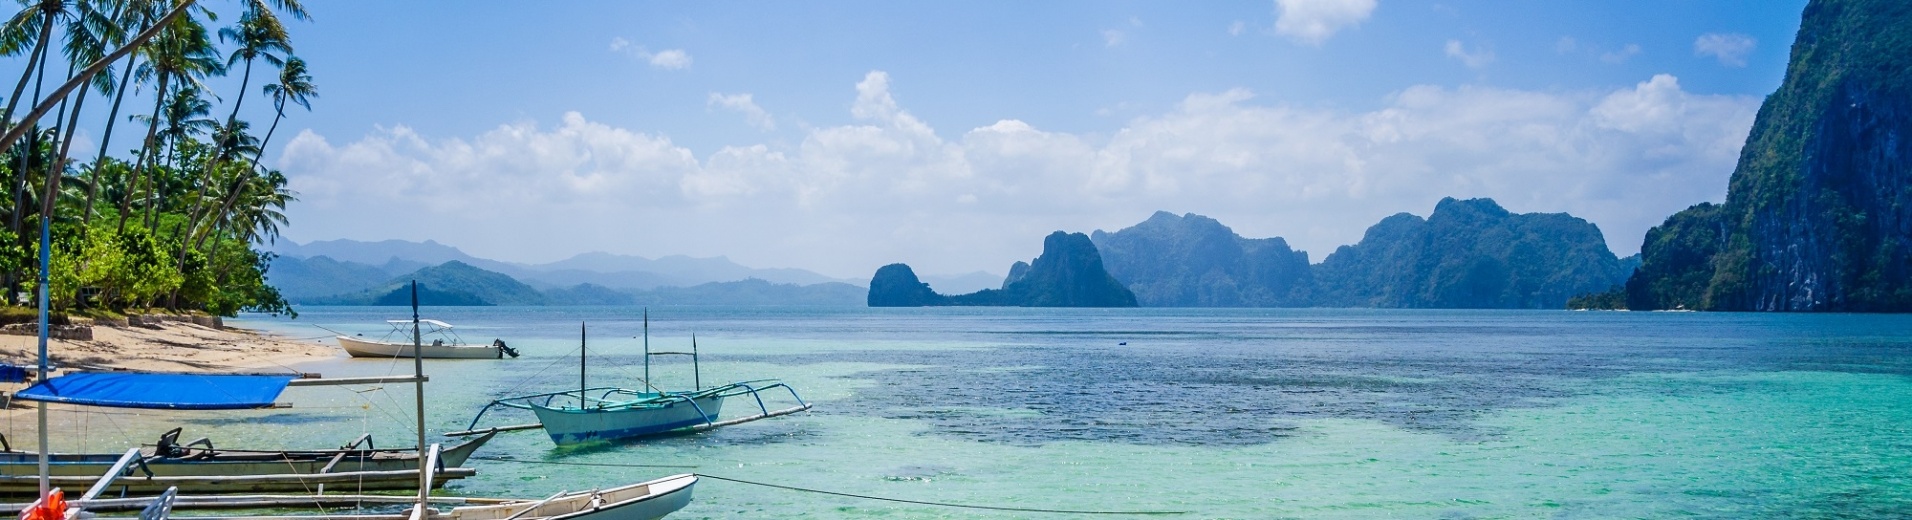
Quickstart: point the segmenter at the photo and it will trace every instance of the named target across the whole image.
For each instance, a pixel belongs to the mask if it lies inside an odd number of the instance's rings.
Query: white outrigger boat
[[[433,319],[422,319],[415,322],[411,320],[386,320],[393,330],[380,340],[367,340],[342,334],[336,337],[341,347],[352,357],[378,358],[411,358],[416,353],[418,357],[437,359],[500,359],[508,355],[513,358],[519,357],[519,352],[508,346],[500,339],[495,339],[490,345],[478,345],[466,344],[457,334],[451,324]],[[426,327],[420,334],[436,336],[429,345],[418,341],[388,341],[395,336],[409,337],[415,325]]]
[[[651,352],[648,345],[648,317],[646,312],[644,341],[645,385],[650,391],[613,387],[588,387],[585,382],[583,347],[584,331],[581,324],[579,389],[572,391],[554,392],[497,399],[483,407],[464,431],[444,433],[451,437],[543,428],[555,444],[564,445],[597,440],[617,440],[661,435],[689,433],[805,411],[814,406],[802,400],[793,388],[777,380],[760,380],[736,382],[703,389],[694,335],[690,352]],[[650,385],[650,357],[660,355],[684,355],[691,356],[695,380],[691,391],[665,391]],[[531,410],[538,419],[538,423],[478,429],[477,425],[494,406]],[[725,398],[747,396],[753,398],[759,410],[753,415],[724,420],[719,418]],[[786,389],[797,405],[773,411],[765,404],[761,392],[778,388]]]

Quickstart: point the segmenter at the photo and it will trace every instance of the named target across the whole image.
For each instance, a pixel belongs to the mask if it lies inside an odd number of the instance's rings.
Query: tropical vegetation
[[[18,0],[22,7],[0,26],[0,56],[24,65],[0,116],[7,130],[0,142],[0,183],[7,191],[0,205],[0,296],[9,306],[37,301],[41,294],[55,310],[167,308],[176,311],[232,315],[242,311],[292,313],[291,307],[264,278],[273,255],[263,250],[287,223],[285,208],[296,199],[283,174],[261,164],[261,156],[290,108],[306,108],[319,95],[304,61],[295,56],[286,21],[310,19],[300,0],[239,0],[236,19],[221,27],[218,12],[189,0]],[[262,97],[273,106],[273,118],[262,135],[253,122],[241,119],[241,107]],[[130,124],[144,137],[123,155],[113,153],[116,126]],[[76,130],[84,124],[99,124],[97,150],[74,150]],[[111,103],[105,121],[83,121],[86,103]],[[237,92],[215,92],[206,79],[239,75]],[[214,115],[215,101],[231,101],[225,114]],[[47,244],[47,268],[42,268],[41,244]]]

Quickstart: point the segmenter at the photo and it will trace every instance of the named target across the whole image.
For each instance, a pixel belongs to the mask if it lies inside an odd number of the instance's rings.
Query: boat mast
[[[648,308],[646,307],[643,313],[643,328],[644,370],[644,384],[651,387],[661,393],[661,389],[657,389],[651,385],[650,360],[650,351],[648,345]]]
[[[417,421],[417,433],[419,464],[419,499],[418,506],[421,511],[427,506],[429,490],[429,472],[433,469],[426,466],[426,448],[424,411],[424,378],[422,372],[422,341],[419,324],[417,282],[413,280],[411,286],[411,299],[414,348],[414,373]]]
[[[693,348],[692,353],[694,377],[694,391],[701,391],[701,374],[698,361],[696,337],[693,331],[692,338],[692,344]]]
[[[587,390],[586,381],[586,341],[585,322],[580,322],[580,352],[579,385],[579,410],[584,410],[586,407],[586,394]]]

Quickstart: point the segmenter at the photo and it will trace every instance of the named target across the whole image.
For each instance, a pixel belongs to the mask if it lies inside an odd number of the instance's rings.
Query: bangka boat
[[[5,507],[29,519],[69,519],[89,517],[88,507],[138,509],[142,520],[166,520],[174,511],[198,508],[273,508],[406,503],[416,505],[406,514],[358,514],[323,511],[315,515],[281,514],[221,517],[236,520],[324,519],[329,520],[429,520],[434,517],[473,520],[648,520],[662,517],[688,504],[697,476],[685,474],[623,486],[579,492],[561,491],[541,500],[515,500],[431,497],[429,490],[438,486],[447,457],[439,444],[425,445],[422,350],[414,350],[414,374],[405,378],[358,378],[357,382],[415,382],[419,460],[410,471],[399,470],[416,484],[417,497],[312,494],[196,497],[180,496],[178,487],[169,487],[155,497],[99,499],[106,490],[117,489],[129,495],[124,482],[147,457],[140,447],[127,450],[77,499],[67,503],[59,489],[50,486],[50,454],[46,452],[46,402],[58,402],[114,407],[186,409],[236,409],[269,407],[294,376],[282,375],[172,374],[149,380],[71,381],[74,376],[97,376],[86,373],[47,378],[43,335],[39,382],[14,396],[39,402],[39,499],[31,504]],[[183,395],[154,390],[154,385],[177,391],[186,382],[206,388]],[[435,504],[473,504],[442,512],[431,506]],[[152,374],[106,374],[147,378]],[[414,321],[416,317],[416,284],[413,288]],[[57,384],[62,378],[73,384]]]
[[[498,338],[488,345],[466,344],[457,334],[451,324],[433,319],[420,319],[416,323],[411,320],[386,320],[392,328],[381,340],[367,340],[357,337],[340,335],[335,338],[351,357],[382,358],[413,358],[415,350],[419,357],[435,359],[501,359],[507,355],[513,358],[519,357],[520,353]],[[389,341],[395,337],[412,337],[414,325],[426,327],[419,335],[436,336],[428,345],[410,341]]]
[[[585,331],[580,325],[580,377],[578,390],[525,395],[494,400],[479,411],[465,431],[449,432],[445,436],[459,436],[542,428],[555,444],[563,445],[598,440],[613,440],[672,434],[689,433],[805,411],[811,408],[791,387],[777,380],[740,381],[710,388],[702,387],[695,337],[689,352],[652,352],[648,344],[648,317],[646,312],[644,330],[644,382],[649,391],[615,387],[588,387],[585,383],[583,347]],[[694,388],[688,391],[665,391],[650,385],[650,358],[658,355],[687,355],[693,360]],[[478,424],[493,407],[531,410],[540,423],[477,429]],[[758,406],[757,414],[726,420],[719,419],[725,399],[748,395]],[[796,406],[772,411],[765,403],[761,392],[780,388],[786,390],[796,402]]]
[[[306,492],[326,489],[352,491],[408,489],[416,486],[420,456],[415,448],[376,449],[369,433],[338,449],[312,450],[252,450],[216,448],[205,438],[182,444],[177,441],[181,430],[176,428],[163,434],[155,445],[142,448],[140,458],[129,475],[122,477],[115,489],[123,493],[156,493],[174,486],[187,493]],[[49,453],[50,483],[67,489],[89,484],[104,475],[122,455],[114,453],[66,454]],[[30,495],[38,492],[37,453],[14,450],[0,435],[0,495]],[[480,436],[444,449],[439,458],[442,468],[436,481],[441,487],[445,481],[471,476],[475,470],[462,467],[471,454],[490,440],[490,436]]]

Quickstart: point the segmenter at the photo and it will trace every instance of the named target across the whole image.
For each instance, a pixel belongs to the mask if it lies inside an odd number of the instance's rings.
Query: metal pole
[[[50,233],[50,219],[43,215],[41,220],[40,253],[40,271],[38,277],[39,290],[38,321],[38,357],[37,382],[45,382],[48,376],[49,302]],[[38,400],[37,411],[39,452],[38,456],[39,486],[40,496],[45,499],[51,492],[48,442],[49,444],[46,403]]]
[[[417,423],[417,438],[419,462],[419,481],[418,508],[422,511],[428,505],[429,491],[429,472],[435,468],[426,467],[426,454],[424,394],[424,380],[422,372],[422,341],[419,322],[417,281],[413,280],[411,284],[411,296],[414,348],[414,369]]]
[[[701,375],[698,352],[695,334],[693,333],[692,337],[693,347],[692,353],[694,374],[694,391],[701,391]]]

